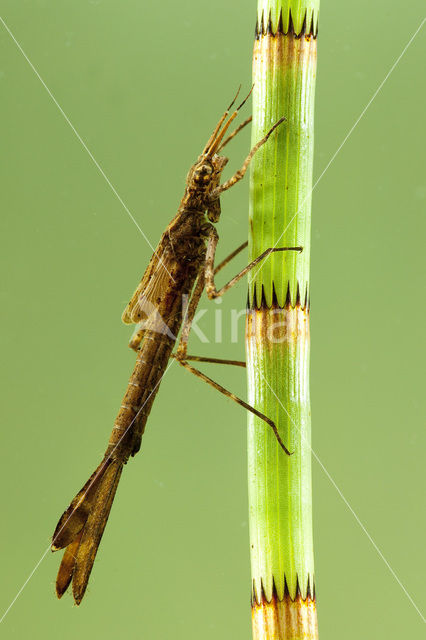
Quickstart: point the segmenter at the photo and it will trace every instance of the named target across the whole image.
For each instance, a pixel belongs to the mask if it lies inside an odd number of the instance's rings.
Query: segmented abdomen
[[[190,273],[178,287],[177,282],[165,293],[161,303],[156,312],[157,317],[151,323],[147,322],[147,329],[144,334],[133,372],[131,376],[111,434],[106,453],[106,456],[126,463],[130,455],[135,455],[139,449],[142,435],[154,400],[169,361],[182,321],[182,295],[188,295],[192,288],[196,274]],[[158,317],[163,321],[158,323]]]

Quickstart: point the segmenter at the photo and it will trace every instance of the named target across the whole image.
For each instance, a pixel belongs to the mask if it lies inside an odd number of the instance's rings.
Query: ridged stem
[[[250,220],[249,246],[252,260],[269,247],[303,246],[302,254],[291,251],[275,253],[252,271],[249,280],[249,308],[247,318],[247,360],[250,403],[277,423],[281,436],[292,455],[288,457],[280,447],[272,432],[262,420],[249,415],[249,481],[250,545],[253,583],[253,633],[256,640],[309,639],[318,638],[315,603],[312,522],[309,375],[309,293],[310,225],[313,152],[313,119],[318,13],[319,1],[306,2],[259,0],[253,63],[253,145],[283,114],[287,120],[256,155],[251,167]]]

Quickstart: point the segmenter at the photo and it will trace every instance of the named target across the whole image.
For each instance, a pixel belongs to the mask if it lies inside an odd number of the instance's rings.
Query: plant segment
[[[249,416],[249,481],[250,545],[253,587],[252,601],[253,631],[255,640],[310,639],[318,637],[316,616],[312,532],[311,461],[311,430],[309,388],[309,296],[310,228],[313,152],[313,119],[319,1],[259,0],[253,63],[253,119],[252,140],[254,144],[283,115],[287,120],[254,157],[251,169],[249,249],[251,260],[270,247],[304,246],[303,252],[275,252],[250,273],[246,344],[250,404],[276,422],[282,438],[292,455],[287,457],[262,422],[253,416]]]

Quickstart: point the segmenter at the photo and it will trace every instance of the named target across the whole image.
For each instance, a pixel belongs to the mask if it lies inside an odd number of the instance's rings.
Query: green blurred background
[[[134,360],[126,345],[130,330],[120,323],[120,314],[152,252],[5,29],[0,24],[2,321],[1,610],[5,611],[46,550],[57,519],[100,460]],[[420,81],[426,46],[423,28],[313,193],[312,273],[312,393],[314,450],[419,607],[424,607],[424,432],[421,419],[424,393],[424,279],[420,271],[425,238],[424,113],[425,86]],[[78,610],[68,595],[58,602],[53,592],[59,556],[47,553],[3,622],[4,638],[65,638],[250,638],[250,581],[248,549],[245,412],[175,365],[164,378],[138,457],[127,465],[84,602]],[[256,2],[142,2],[134,0],[3,0],[1,15],[153,245],[178,206],[188,168],[238,84],[249,87]],[[314,461],[314,532],[320,636],[329,639],[420,637],[422,620],[318,463]],[[386,1],[347,3],[322,1],[317,84],[315,173],[318,177],[423,18],[423,1],[413,0],[402,10]],[[233,358],[244,357],[244,321],[241,317],[238,343],[233,343],[228,321],[232,309],[244,309],[247,283],[242,283],[218,305],[210,302],[200,324],[211,343],[192,338],[191,352]],[[248,181],[223,196],[220,258],[247,236]],[[244,396],[244,372],[209,367],[211,375]],[[238,167],[250,144],[248,131],[229,148],[231,170]],[[214,345],[214,318],[219,309],[223,315],[223,342]],[[245,258],[226,272],[233,275]]]

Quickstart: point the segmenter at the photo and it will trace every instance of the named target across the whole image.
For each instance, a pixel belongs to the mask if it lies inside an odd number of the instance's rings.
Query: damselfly
[[[220,296],[270,253],[289,250],[301,251],[302,247],[269,248],[246,267],[224,286],[217,290],[214,275],[248,245],[243,244],[215,268],[214,263],[218,237],[215,225],[221,216],[220,196],[244,177],[253,156],[285,119],[280,118],[251,150],[240,169],[221,185],[220,178],[228,159],[220,154],[225,145],[251,121],[250,117],[225,138],[225,134],[247,98],[230,114],[237,95],[219,121],[197,160],[188,173],[185,191],[176,215],[164,232],[138,287],[123,313],[123,322],[137,325],[129,346],[137,351],[136,363],[116,419],[103,460],[60,518],[53,536],[52,550],[65,549],[56,582],[56,594],[61,597],[71,582],[75,602],[79,605],[84,595],[97,551],[108,517],[122,471],[129,458],[138,452],[148,416],[170,358],[174,357],[178,363],[265,421],[273,431],[284,452],[289,455],[273,421],[221,386],[190,364],[190,360],[246,366],[243,362],[191,356],[187,355],[187,343],[191,325],[201,294],[205,290],[210,299]],[[180,331],[180,338],[175,354],[173,350]],[[189,300],[189,304],[182,306],[182,300]]]

